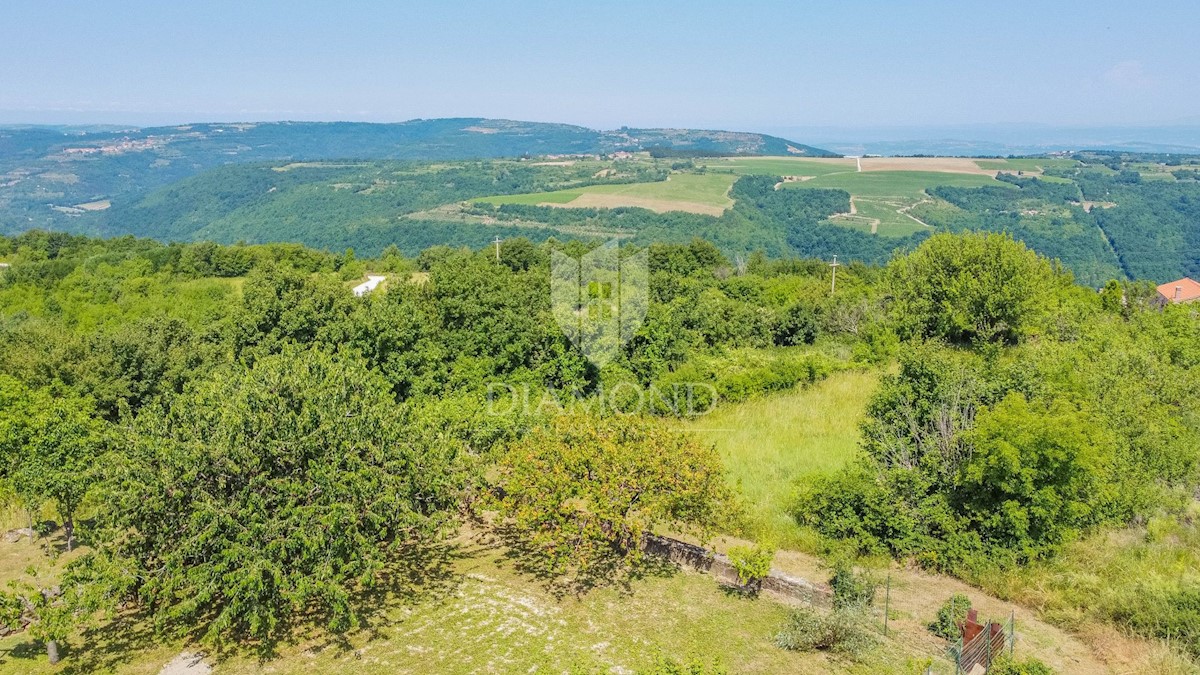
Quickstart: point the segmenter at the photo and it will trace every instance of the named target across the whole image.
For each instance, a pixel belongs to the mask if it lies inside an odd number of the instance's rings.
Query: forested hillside
[[[1068,267],[1079,282],[1098,288],[1111,279],[1147,279],[1162,282],[1200,273],[1200,185],[1187,170],[1163,171],[1114,170],[1092,158],[1076,167],[1049,169],[1047,175],[1002,172],[979,188],[937,184],[941,175],[953,184],[955,174],[922,174],[929,187],[892,205],[855,196],[856,180],[845,180],[846,188],[786,189],[781,175],[723,173],[687,158],[657,159],[645,155],[618,159],[508,160],[439,163],[379,161],[238,164],[215,169],[86,216],[100,231],[178,241],[209,240],[222,243],[289,241],[334,251],[349,249],[373,257],[392,244],[411,256],[434,244],[482,246],[496,237],[524,236],[532,240],[617,238],[641,244],[708,239],[734,260],[759,252],[771,257],[806,256],[880,263],[914,246],[934,232],[1003,231]],[[854,224],[871,212],[910,225],[873,233]],[[852,162],[847,178],[880,177],[905,186],[906,172],[854,173]],[[768,169],[809,171],[814,162],[778,159]],[[697,179],[695,192],[679,191],[687,179]],[[1104,159],[1117,165],[1137,166],[1133,159]],[[837,185],[838,174],[826,174],[822,184]],[[1014,167],[1028,166],[1036,160],[1011,160]],[[610,203],[614,206],[579,206],[575,203]]]
[[[575,126],[477,119],[444,119],[391,125],[293,123],[197,125],[155,129],[0,129],[0,232],[15,233],[38,227],[109,236],[128,234],[168,241],[291,242],[374,257],[393,244],[409,255],[436,244],[480,246],[496,237],[526,237],[532,240],[618,238],[641,244],[707,239],[736,261],[759,251],[769,257],[808,256],[881,263],[935,232],[1006,232],[1068,267],[1080,282],[1098,288],[1110,279],[1147,279],[1162,282],[1200,274],[1200,158],[1176,155],[1082,152],[1067,156],[1000,160],[930,159],[932,169],[903,169],[922,166],[921,158],[864,159],[860,162],[891,162],[895,167],[865,171],[851,159],[830,159],[823,150],[764,135],[720,131],[629,129],[603,133]]]
[[[91,217],[108,204],[128,205],[147,192],[218,166],[266,161],[373,160],[377,159],[450,160],[571,154],[601,154],[649,150],[687,154],[832,156],[825,150],[757,133],[679,129],[621,129],[614,131],[599,131],[573,125],[473,118],[413,120],[395,124],[289,122],[230,124],[203,123],[157,128],[37,127],[0,127],[0,231],[12,233],[38,227],[97,233],[99,226]]]

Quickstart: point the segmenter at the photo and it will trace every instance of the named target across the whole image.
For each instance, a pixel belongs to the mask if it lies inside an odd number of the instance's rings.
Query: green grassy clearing
[[[370,626],[336,639],[317,628],[280,647],[276,656],[265,662],[248,653],[215,660],[214,674],[233,675],[270,672],[282,675],[320,673],[364,675],[375,674],[579,672],[584,673],[635,672],[650,667],[659,653],[681,662],[690,658],[722,663],[732,673],[905,673],[907,661],[920,654],[895,643],[885,643],[860,664],[832,660],[825,655],[792,653],[774,647],[769,640],[784,622],[788,608],[767,598],[751,600],[725,592],[711,577],[692,572],[665,573],[634,581],[629,588],[598,588],[580,596],[558,597],[539,583],[514,571],[499,548],[465,540],[462,555],[454,564],[454,575],[442,581],[437,594],[412,603],[390,598],[377,607]],[[31,675],[66,672],[152,674],[182,651],[209,651],[168,638],[155,638],[146,620],[125,619],[98,632],[70,639],[62,665],[50,667],[41,647],[20,633],[0,640],[0,673]]]
[[[719,209],[731,207],[734,201],[727,195],[735,179],[734,175],[714,173],[700,174],[674,173],[665,181],[626,184],[598,185],[551,192],[487,197],[476,200],[496,204],[540,204],[544,203],[569,205],[584,196],[602,196],[609,206],[620,206],[623,198],[628,198],[628,205],[637,206],[646,201],[704,205]]]
[[[830,173],[806,181],[784,183],[781,189],[844,189],[854,197],[857,214],[853,216],[838,216],[826,222],[870,233],[875,220],[879,221],[876,227],[880,236],[900,237],[928,229],[898,211],[902,208],[911,207],[929,199],[926,189],[938,186],[972,187],[993,186],[1016,187],[985,175],[939,172],[911,171],[873,171],[869,172]]]
[[[473,201],[487,202],[494,204],[520,204],[533,205],[545,203],[558,204],[566,204],[582,195],[582,188],[576,189],[561,190],[552,192],[532,193],[481,198]]]
[[[1019,159],[998,159],[976,160],[976,164],[982,169],[1008,171],[1023,171],[1032,172],[1055,168],[1072,168],[1080,165],[1076,160],[1056,158],[1021,158]]]
[[[787,510],[798,479],[804,476],[830,473],[844,466],[856,453],[859,440],[859,425],[864,417],[866,402],[877,386],[878,374],[873,372],[843,371],[806,389],[719,408],[687,425],[699,437],[716,445],[730,473],[731,480],[744,498],[752,526],[775,538],[781,547],[803,546],[808,537],[795,523]]]
[[[833,173],[815,177],[807,181],[784,183],[783,189],[808,189],[817,188],[845,190],[855,197],[922,199],[926,189],[938,186],[977,187],[989,185],[1015,187],[984,175],[938,172],[914,171],[874,171],[866,172]]]
[[[903,214],[900,210],[916,204],[916,200],[897,199],[883,200],[875,200],[855,197],[856,215],[841,215],[831,218],[828,222],[870,233],[874,230],[879,236],[902,237],[915,233],[932,229]]]
[[[720,171],[731,171],[738,175],[810,176],[817,176],[835,173],[856,171],[856,164],[854,159],[795,159],[775,157],[754,158],[750,157],[740,157],[738,158],[715,158],[698,160],[697,164],[703,165],[710,169]]]
[[[1066,184],[1070,184],[1074,182],[1069,179],[1056,176],[1044,175],[1039,175],[1035,177],[1039,180],[1051,183]]]

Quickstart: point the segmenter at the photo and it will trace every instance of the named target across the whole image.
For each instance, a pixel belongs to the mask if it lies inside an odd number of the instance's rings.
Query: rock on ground
[[[158,675],[209,675],[212,671],[212,667],[203,660],[203,654],[194,653],[185,651],[181,653],[169,662],[159,671]]]

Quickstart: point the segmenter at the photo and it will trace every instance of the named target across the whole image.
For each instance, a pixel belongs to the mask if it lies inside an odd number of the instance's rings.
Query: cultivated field
[[[854,158],[819,158],[797,159],[778,157],[738,157],[736,158],[714,158],[698,160],[697,164],[705,166],[711,171],[728,171],[740,175],[812,176],[849,171],[857,171]]]
[[[1060,169],[1078,167],[1080,162],[1070,159],[1038,158],[1032,159],[1011,159],[973,160],[980,168],[992,171],[1020,171],[1030,174],[1039,174],[1046,169]]]
[[[473,200],[498,204],[531,204],[575,208],[599,208],[638,207],[658,212],[679,211],[718,216],[734,204],[728,193],[735,179],[735,175],[718,173],[698,174],[672,173],[666,181],[625,184],[599,185],[549,192],[489,197]]]
[[[829,222],[885,236],[904,236],[929,227],[910,214],[912,207],[931,199],[925,191],[936,186],[975,187],[989,185],[1015,187],[994,179],[989,173],[948,173],[929,171],[908,171],[868,170],[863,171],[830,173],[807,180],[782,184],[780,189],[837,188],[851,193],[853,209],[851,213],[832,217]]]

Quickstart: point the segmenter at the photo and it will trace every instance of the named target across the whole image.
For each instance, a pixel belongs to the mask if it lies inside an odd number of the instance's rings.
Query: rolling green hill
[[[1048,175],[954,171],[856,170],[853,160],[771,158],[657,159],[642,153],[631,157],[420,162],[394,160],[250,163],[221,166],[84,216],[96,231],[110,235],[132,234],[171,241],[295,242],[336,251],[353,248],[362,255],[376,255],[391,244],[411,254],[434,244],[481,246],[495,238],[624,238],[639,243],[689,241],[696,236],[710,240],[732,257],[760,251],[772,257],[800,255],[881,263],[938,230],[1007,232],[1072,269],[1081,283],[1097,287],[1114,278],[1145,278],[1160,282],[1200,273],[1200,182],[1160,170],[1161,179],[1133,182],[1141,173],[1068,160],[1024,160],[1011,163],[1017,172],[1046,170]]]
[[[36,127],[0,127],[0,233],[15,233],[38,227],[90,233],[103,232],[96,212],[102,203],[127,206],[155,189],[224,165],[269,161],[378,160],[451,160],[554,155],[601,155],[649,150],[664,154],[833,156],[827,151],[773,136],[747,132],[676,129],[621,129],[603,132],[573,125],[473,118],[413,120],[395,124],[289,122],[230,124],[206,123],[154,128]]]
[[[729,132],[627,129],[603,133],[574,126],[474,119],[416,121],[397,125],[325,124],[196,125],[146,130],[9,129],[0,132],[0,233],[42,228],[111,236],[131,234],[167,241],[292,242],[374,256],[392,244],[411,254],[435,244],[482,246],[496,237],[621,238],[640,243],[709,239],[733,258],[760,251],[771,257],[799,255],[881,263],[937,230],[1007,232],[1071,268],[1082,283],[1098,287],[1114,277],[1161,281],[1200,275],[1200,191],[1193,157],[1084,152],[1069,156],[986,159],[918,157],[832,158],[818,149],[767,136]]]

